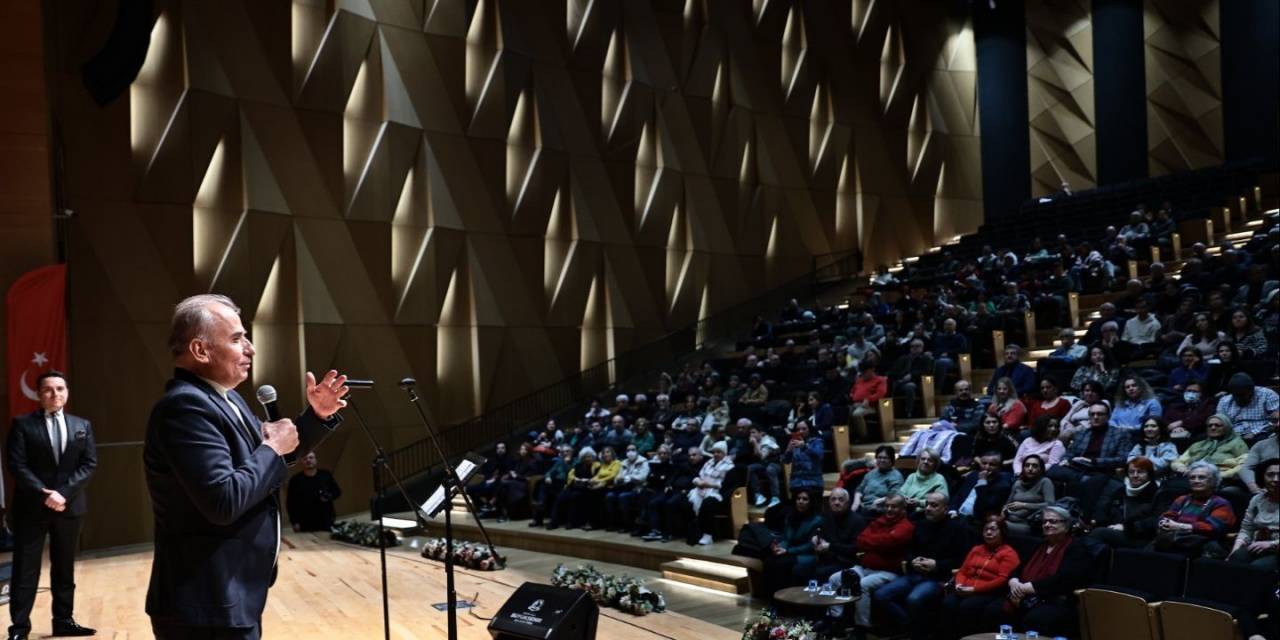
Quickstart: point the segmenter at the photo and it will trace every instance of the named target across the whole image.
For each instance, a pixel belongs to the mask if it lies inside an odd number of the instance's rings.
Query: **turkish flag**
[[[39,406],[35,383],[40,373],[51,370],[66,372],[67,356],[66,321],[65,305],[66,269],[64,263],[35,269],[21,276],[10,288],[6,296],[7,322],[7,352],[9,391],[9,412],[11,418],[36,410]]]

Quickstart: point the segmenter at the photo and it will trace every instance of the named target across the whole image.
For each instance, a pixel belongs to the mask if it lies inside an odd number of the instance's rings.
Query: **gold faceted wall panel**
[[[1073,190],[1091,189],[1097,184],[1096,135],[1093,71],[1093,45],[1090,0],[1045,0],[1026,4],[1028,96],[1028,113],[1030,136],[1031,196],[1036,197],[1060,191],[1062,183],[1069,183]]]
[[[165,341],[171,306],[185,295],[208,291],[230,294],[241,306],[259,353],[250,383],[277,385],[283,407],[302,408],[303,372],[333,369],[378,380],[378,388],[353,399],[388,449],[425,435],[396,380],[415,376],[434,424],[451,425],[592,366],[808,271],[818,255],[861,249],[869,266],[914,254],[978,228],[982,214],[975,50],[971,26],[935,2],[639,1],[388,0],[156,1],[151,48],[136,81],[120,98],[101,108],[86,95],[78,72],[109,36],[96,3],[61,3],[56,23],[55,113],[64,146],[66,195],[73,210],[69,243],[72,371],[77,383],[75,410],[89,417],[114,453],[92,489],[124,488],[95,504],[85,531],[86,546],[145,541],[152,527],[138,456],[148,410],[171,371]],[[367,509],[370,450],[353,422],[318,452],[345,487],[339,513]]]
[[[1224,158],[1219,0],[1144,0],[1144,21],[1149,173],[1152,177],[1221,164]]]

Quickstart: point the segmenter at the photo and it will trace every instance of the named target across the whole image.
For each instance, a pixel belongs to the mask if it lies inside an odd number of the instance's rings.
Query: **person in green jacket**
[[[817,534],[822,521],[820,513],[821,489],[801,489],[793,492],[793,502],[787,511],[781,536],[775,538],[764,560],[763,577],[767,593],[771,594],[784,587],[802,584],[810,577],[817,563],[817,557],[812,538]]]
[[[1236,477],[1250,449],[1243,439],[1235,433],[1230,418],[1221,414],[1215,414],[1205,420],[1207,438],[1193,444],[1171,464],[1173,472],[1185,475],[1190,465],[1198,461],[1205,461],[1218,467],[1224,481]]]

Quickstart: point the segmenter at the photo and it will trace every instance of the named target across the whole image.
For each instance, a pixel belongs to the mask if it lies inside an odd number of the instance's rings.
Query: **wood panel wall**
[[[71,234],[72,332],[79,410],[94,419],[104,442],[140,441],[147,411],[171,371],[164,341],[171,306],[184,295],[213,290],[237,299],[260,351],[251,384],[274,383],[285,406],[300,407],[303,371],[333,368],[386,382],[416,376],[436,423],[450,424],[550,383],[809,270],[813,256],[861,247],[869,265],[910,255],[979,226],[982,210],[973,36],[965,16],[948,16],[938,2],[637,1],[341,0],[193,2],[158,0],[150,52],[129,94],[102,108],[90,102],[77,76],[79,65],[104,42],[104,3],[61,3],[57,115],[66,130],[68,193],[78,212]],[[89,547],[146,540],[152,526],[136,445],[104,454],[84,538]],[[366,509],[370,452],[358,432],[348,427],[318,453],[346,488],[339,512]],[[360,399],[362,412],[388,447],[412,442],[423,434],[400,389],[387,385]]]

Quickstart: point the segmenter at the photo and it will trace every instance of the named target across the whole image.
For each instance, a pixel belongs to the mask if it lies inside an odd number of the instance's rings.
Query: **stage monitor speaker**
[[[493,640],[595,640],[599,613],[597,606],[590,596],[584,591],[526,582],[516,590],[490,622],[488,628]]]

